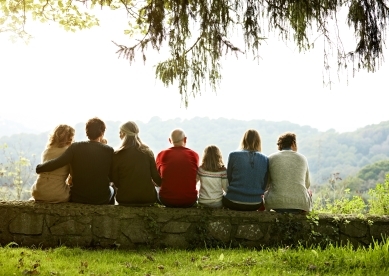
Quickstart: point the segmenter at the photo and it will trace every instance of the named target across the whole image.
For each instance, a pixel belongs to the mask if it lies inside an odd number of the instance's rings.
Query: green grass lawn
[[[382,244],[363,249],[354,249],[350,246],[307,249],[302,248],[292,249],[285,248],[257,250],[243,249],[216,249],[188,251],[182,250],[145,250],[135,251],[113,250],[88,250],[77,248],[72,249],[64,247],[51,249],[17,248],[9,246],[0,247],[0,275],[146,275],[262,275],[389,275],[389,241]]]

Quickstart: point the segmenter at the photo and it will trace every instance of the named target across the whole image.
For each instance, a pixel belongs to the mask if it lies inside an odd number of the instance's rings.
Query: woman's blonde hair
[[[71,144],[73,140],[75,133],[75,129],[72,127],[68,125],[62,124],[60,124],[53,130],[49,137],[49,142],[48,140],[47,148],[54,147],[62,148]]]
[[[124,124],[120,126],[120,131],[124,136],[122,139],[122,143],[119,149],[114,152],[116,153],[120,152],[120,151],[134,146],[136,148],[141,151],[152,155],[152,153],[150,149],[147,145],[142,142],[138,134],[139,134],[139,129],[135,122],[131,121],[129,121]]]
[[[244,150],[254,151],[258,151],[261,152],[261,139],[259,134],[256,130],[252,129],[248,129],[243,136],[241,141],[240,148]]]
[[[204,170],[214,172],[220,171],[219,170],[224,167],[224,164],[222,158],[222,154],[220,150],[217,146],[213,145],[209,145],[211,146],[208,146],[204,149],[202,161],[201,166]]]

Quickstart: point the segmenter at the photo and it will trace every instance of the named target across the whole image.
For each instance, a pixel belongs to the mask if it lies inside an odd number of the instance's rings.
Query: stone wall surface
[[[16,243],[21,246],[54,247],[62,245],[70,247],[135,249],[143,247],[156,248],[176,248],[185,249],[209,247],[235,247],[239,246],[260,248],[265,247],[299,245],[314,245],[343,244],[351,243],[355,246],[368,246],[375,241],[379,241],[389,235],[389,216],[314,215],[301,215],[279,214],[271,212],[241,212],[224,209],[188,208],[143,207],[101,206],[71,203],[53,204],[11,201],[13,202],[0,202],[0,245],[4,246],[12,242]]]

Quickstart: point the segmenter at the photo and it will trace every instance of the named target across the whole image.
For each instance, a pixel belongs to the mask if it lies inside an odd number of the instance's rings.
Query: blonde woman
[[[229,154],[227,166],[227,176],[229,184],[228,191],[222,200],[223,206],[233,210],[244,211],[254,211],[263,209],[262,197],[267,183],[269,161],[267,157],[261,153],[261,140],[259,134],[256,130],[250,129],[245,132],[241,142],[240,150],[234,151]]]
[[[134,206],[149,206],[157,202],[157,195],[154,184],[161,185],[161,178],[157,170],[154,155],[150,148],[142,142],[139,136],[139,129],[135,122],[129,121],[120,127],[119,133],[122,143],[119,149],[114,152],[111,175],[112,175],[112,181],[117,189],[116,200],[119,205]]]
[[[30,190],[35,201],[40,201],[52,203],[69,202],[70,191],[70,187],[66,184],[66,180],[69,176],[70,168],[69,164],[52,171],[39,174],[37,179]],[[70,126],[62,124],[56,127],[51,134],[46,148],[42,154],[42,162],[44,162],[61,156],[74,140],[75,130]]]
[[[202,161],[197,173],[197,180],[200,181],[200,185],[198,203],[201,205],[212,208],[220,208],[223,206],[222,201],[223,195],[227,190],[228,184],[227,175],[227,171],[222,159],[222,154],[219,148],[214,145],[209,145],[204,150]]]

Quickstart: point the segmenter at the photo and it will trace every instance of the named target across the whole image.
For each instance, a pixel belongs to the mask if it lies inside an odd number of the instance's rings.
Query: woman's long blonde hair
[[[224,164],[222,158],[222,154],[220,150],[217,146],[213,145],[212,145],[205,147],[203,154],[202,162],[201,164],[201,168],[207,171],[216,172],[220,170],[220,169],[224,167]]]
[[[131,121],[129,121],[124,124],[120,126],[120,134],[124,136],[122,139],[122,143],[118,150],[114,152],[117,153],[123,150],[134,146],[136,148],[141,151],[152,155],[152,153],[150,149],[147,145],[142,142],[139,136],[139,129],[135,122]]]
[[[252,129],[250,129],[246,131],[242,138],[241,142],[240,147],[242,150],[257,151],[261,152],[261,139],[259,134],[256,130]]]
[[[46,147],[48,148],[55,147],[61,148],[69,145],[72,143],[75,133],[75,129],[72,127],[68,125],[64,124],[61,124],[54,128],[54,129],[50,135],[49,140]]]

